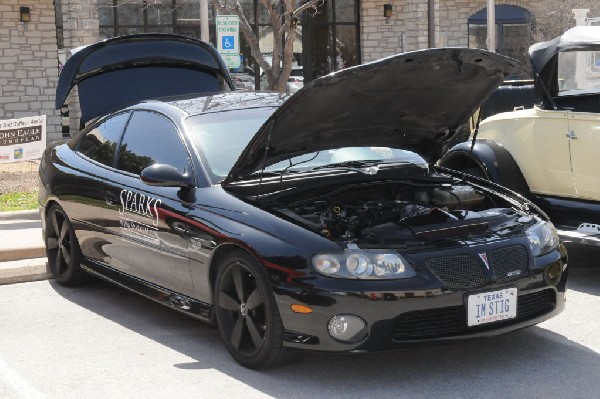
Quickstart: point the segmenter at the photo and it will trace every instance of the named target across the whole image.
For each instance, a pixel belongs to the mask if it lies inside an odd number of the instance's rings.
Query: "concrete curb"
[[[4,262],[0,265],[0,285],[19,283],[51,279],[51,274],[47,264],[47,259],[45,258],[39,258],[19,260],[18,261]]]
[[[4,249],[0,249],[0,262],[14,261],[18,260],[25,259],[41,258],[46,256],[46,251],[45,247],[40,247],[36,246],[34,247],[27,247]]]
[[[0,221],[26,220],[40,220],[40,215],[38,210],[26,210],[23,211],[0,212]]]

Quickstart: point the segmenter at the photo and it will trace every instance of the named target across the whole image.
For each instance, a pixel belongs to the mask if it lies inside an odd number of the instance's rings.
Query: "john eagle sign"
[[[39,159],[46,145],[46,115],[16,119],[4,120],[0,120],[0,163],[7,163],[35,159]]]

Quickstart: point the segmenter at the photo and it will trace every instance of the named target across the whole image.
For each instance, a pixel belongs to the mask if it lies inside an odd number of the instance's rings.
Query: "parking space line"
[[[0,382],[4,382],[11,389],[16,393],[18,397],[30,399],[43,399],[44,397],[39,391],[32,386],[19,374],[13,369],[0,357]]]

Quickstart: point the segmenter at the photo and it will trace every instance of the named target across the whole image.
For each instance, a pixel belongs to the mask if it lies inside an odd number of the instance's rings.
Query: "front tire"
[[[238,363],[248,368],[255,369],[261,369],[273,367],[282,363],[289,358],[289,351],[283,345],[283,326],[280,316],[266,273],[253,257],[242,251],[235,251],[227,257],[220,263],[215,283],[214,292],[215,315],[220,334],[228,350]]]
[[[51,272],[55,280],[61,285],[70,286],[79,285],[87,281],[87,274],[81,269],[80,265],[82,258],[81,251],[71,223],[63,209],[58,205],[53,205],[49,210],[46,217],[45,241],[47,257]]]

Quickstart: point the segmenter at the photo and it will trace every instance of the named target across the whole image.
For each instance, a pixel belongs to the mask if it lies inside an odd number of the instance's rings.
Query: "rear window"
[[[569,52],[563,52],[559,54],[558,71],[559,87],[559,91],[562,95],[585,93],[592,93],[600,91],[600,51],[571,51]]]

